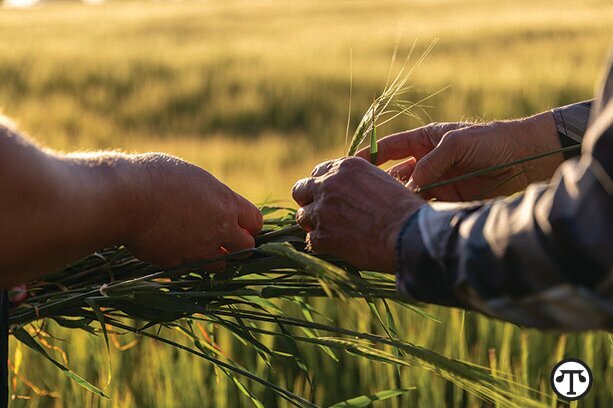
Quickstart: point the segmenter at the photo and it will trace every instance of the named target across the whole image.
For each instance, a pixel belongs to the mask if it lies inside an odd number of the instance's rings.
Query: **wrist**
[[[519,128],[514,132],[522,147],[522,155],[516,159],[532,156],[538,154],[552,152],[561,148],[561,145],[553,115],[549,110],[518,121]],[[551,178],[559,166],[564,160],[564,156],[562,152],[557,152],[537,160],[525,163],[521,166],[526,172],[528,182],[542,181]]]
[[[140,198],[144,187],[140,173],[139,165],[132,160],[131,156],[118,153],[109,154],[76,154],[60,157],[58,159],[62,183],[62,190],[65,197],[63,201],[66,212],[73,211],[76,224],[82,236],[91,237],[91,245],[97,249],[101,247],[122,244],[128,240],[143,216],[137,209],[142,206]],[[142,183],[137,183],[140,178]]]
[[[561,146],[555,121],[552,111],[547,111],[520,120],[519,122],[522,128],[522,133],[525,137],[526,141],[535,146],[539,151],[539,153],[554,150],[560,148]]]
[[[154,223],[157,218],[156,198],[153,171],[152,154],[127,155],[113,164],[114,178],[113,194],[114,199],[113,208],[117,218],[120,222],[119,234],[117,243],[127,245],[139,239]]]
[[[420,208],[421,208],[427,203],[418,197],[415,197],[405,203],[404,210],[398,213],[400,214],[396,221],[389,225],[386,234],[386,248],[385,253],[389,255],[387,257],[388,261],[384,271],[390,273],[395,273],[397,264],[397,245],[399,236],[403,228],[410,219],[416,215]]]

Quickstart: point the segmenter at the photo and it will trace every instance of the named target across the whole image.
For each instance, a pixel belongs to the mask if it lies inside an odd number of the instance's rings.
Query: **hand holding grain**
[[[130,230],[125,243],[136,257],[161,266],[172,266],[216,257],[227,253],[255,247],[254,237],[262,229],[262,214],[254,205],[222,183],[209,173],[198,167],[171,156],[160,154],[136,155],[128,166],[133,168],[133,178],[128,177],[128,187],[141,191],[123,204],[124,208],[130,208],[134,218],[130,224]],[[216,264],[216,269],[224,265]]]
[[[39,148],[35,143],[20,135],[14,127],[4,126],[0,123],[0,213],[3,217],[0,229],[0,288],[7,288],[50,272],[97,250],[114,245],[126,245],[137,257],[164,267],[215,257],[224,253],[253,247],[255,234],[262,228],[262,215],[256,207],[201,168],[165,154],[131,155],[113,152],[60,154]],[[224,266],[219,263],[209,269],[216,269]]]
[[[340,258],[362,269],[393,273],[395,269],[395,242],[403,223],[425,202],[388,174],[360,158],[350,157],[322,163],[314,169],[310,177],[298,181],[293,187],[293,198],[301,206],[296,215],[297,221],[308,233],[308,240],[314,251],[327,253]]]
[[[561,147],[553,117],[550,111],[529,118],[510,121],[500,121],[482,124],[454,123],[435,123],[416,129],[388,136],[378,142],[379,151],[377,161],[379,165],[391,160],[405,160],[387,171],[413,189],[497,165],[504,164],[533,155],[554,150]],[[507,195],[523,190],[529,183],[549,179],[563,160],[562,152],[548,157],[496,171],[455,183],[435,188],[425,193],[425,198],[434,198],[444,201],[465,201]],[[357,154],[365,159],[369,158],[369,149],[364,149]]]

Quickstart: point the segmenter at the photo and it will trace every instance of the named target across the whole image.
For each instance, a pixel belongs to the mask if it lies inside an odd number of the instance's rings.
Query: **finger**
[[[225,259],[221,259],[216,261],[212,263],[208,263],[202,266],[202,269],[207,272],[220,272],[226,269],[227,262]],[[220,254],[224,255],[226,254],[224,254],[220,252]]]
[[[322,251],[321,247],[321,243],[317,234],[315,231],[312,231],[307,234],[306,239],[306,247],[308,251],[316,252],[320,252]]]
[[[395,178],[401,182],[406,183],[410,178],[415,168],[416,164],[416,160],[414,157],[410,157],[409,159],[390,168],[387,172]]]
[[[315,186],[315,179],[309,177],[297,181],[293,187],[292,192],[292,196],[298,205],[302,207],[309,204],[314,200]]]
[[[313,219],[311,210],[312,205],[306,205],[306,206],[299,208],[296,214],[296,221],[304,230],[308,232],[313,231],[316,227],[315,223]]]
[[[211,244],[213,243],[202,243],[202,248],[195,249],[191,252],[186,248],[182,248],[176,249],[176,253],[182,255],[167,256],[169,255],[162,256],[157,259],[152,259],[150,262],[159,267],[166,270],[174,268],[183,265],[202,262],[202,268],[207,271],[216,272],[224,269],[226,264],[225,259],[217,259],[227,254],[227,252],[222,248],[221,243]]]
[[[317,165],[313,170],[311,174],[311,177],[320,177],[328,173],[333,166],[336,162],[336,160],[333,160],[329,161],[323,162]]]
[[[253,236],[247,231],[241,228],[237,228],[223,243],[222,247],[229,253],[232,253],[247,249],[251,249],[255,247],[255,240]]]
[[[410,156],[416,157],[418,159],[424,155],[436,145],[431,142],[427,132],[426,127],[419,128],[387,136],[378,141],[378,151],[376,164],[379,165],[391,160],[395,160],[404,159]],[[358,151],[356,155],[370,161],[370,146]]]
[[[253,204],[238,194],[238,203],[239,207],[238,222],[241,227],[255,237],[262,229],[263,225],[263,216],[260,210]]]
[[[327,235],[322,233],[321,231],[315,230],[307,234],[306,241],[306,246],[307,250],[312,251],[318,253],[326,253],[330,255],[339,255],[334,253],[334,243],[330,241]]]
[[[224,270],[226,266],[227,261],[223,258],[217,259],[228,254],[229,250],[221,246],[215,250],[211,251],[209,250],[204,256],[204,261],[208,260],[211,262],[206,262],[202,267],[205,271],[210,272],[218,272]],[[211,260],[215,259],[215,261]]]
[[[441,143],[429,153],[417,161],[414,171],[406,186],[413,190],[419,187],[423,187],[442,180],[442,176],[458,162],[459,157],[461,157],[465,148],[458,137],[450,132],[442,139]]]

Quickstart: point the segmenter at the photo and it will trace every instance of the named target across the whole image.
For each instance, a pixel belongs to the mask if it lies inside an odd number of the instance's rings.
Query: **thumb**
[[[255,236],[262,230],[263,224],[263,216],[259,209],[253,204],[249,201],[241,196],[237,194],[239,208],[238,223],[244,230],[248,231],[251,235]]]
[[[442,177],[456,164],[462,152],[462,146],[457,142],[458,136],[451,138],[448,133],[434,149],[419,160],[416,164],[412,176],[406,186],[413,190],[419,187],[423,187],[436,182],[441,181]]]

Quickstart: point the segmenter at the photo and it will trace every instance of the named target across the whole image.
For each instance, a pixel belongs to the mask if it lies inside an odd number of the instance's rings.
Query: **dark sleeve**
[[[553,109],[552,111],[557,128],[559,137],[562,147],[566,147],[579,144],[581,143],[588,127],[592,105],[593,102],[591,100],[568,105]],[[565,159],[579,156],[580,152],[576,150],[564,152]]]
[[[398,238],[397,253],[398,259],[397,284],[399,292],[422,301],[471,309],[518,324],[532,327],[570,330],[613,329],[613,103],[612,92],[605,92],[597,104],[598,113],[585,136],[580,159],[568,160],[562,164],[549,184],[531,184],[524,193],[501,199],[468,203],[430,203],[424,206],[407,222]],[[609,75],[609,81],[613,85],[613,76]]]

